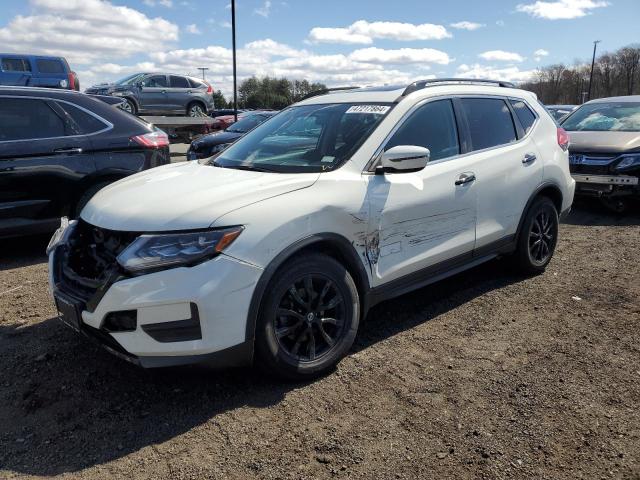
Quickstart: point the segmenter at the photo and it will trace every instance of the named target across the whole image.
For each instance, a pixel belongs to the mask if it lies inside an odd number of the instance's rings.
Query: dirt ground
[[[281,384],[249,369],[218,372],[197,368],[144,371],[111,356],[58,322],[47,289],[43,238],[0,241],[0,478],[33,478],[37,477],[145,479],[254,478],[474,478],[561,479],[640,478],[640,211],[618,218],[589,203],[577,208],[561,228],[561,238],[554,259],[544,275],[528,279],[511,274],[506,260],[492,262],[448,280],[375,307],[362,328],[352,352],[331,376],[306,384]]]

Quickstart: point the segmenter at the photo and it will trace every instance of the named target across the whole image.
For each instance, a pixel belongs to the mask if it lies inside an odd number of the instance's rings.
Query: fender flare
[[[363,306],[363,317],[366,313],[367,299],[370,288],[368,275],[362,262],[351,242],[340,234],[326,232],[328,233],[317,233],[301,239],[288,246],[275,256],[263,271],[254,289],[250,303],[247,317],[245,335],[245,342],[251,342],[252,346],[255,336],[255,331],[260,307],[267,287],[277,270],[298,252],[316,243],[329,243],[348,259],[350,265],[355,267],[358,271],[355,280],[359,288],[362,297],[360,302]]]
[[[561,189],[556,182],[548,181],[539,185],[536,189],[531,195],[526,204],[521,215],[518,225],[515,238],[517,243],[520,236],[521,230],[523,226],[526,215],[535,199],[539,196],[542,191],[547,189],[551,189],[555,190],[562,200],[564,197]],[[558,210],[558,216],[563,212],[559,211]]]

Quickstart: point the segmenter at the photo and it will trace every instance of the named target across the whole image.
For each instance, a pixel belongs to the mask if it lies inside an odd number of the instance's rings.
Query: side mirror
[[[144,86],[144,82],[140,81],[136,83],[137,88],[141,90],[142,90]]]
[[[412,145],[398,145],[382,153],[381,160],[377,170],[383,170],[379,173],[396,172],[413,172],[421,170],[428,164],[430,157],[430,152],[428,148]]]

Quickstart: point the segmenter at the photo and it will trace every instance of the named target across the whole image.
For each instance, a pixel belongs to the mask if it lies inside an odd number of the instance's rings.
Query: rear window
[[[63,121],[45,101],[33,99],[0,98],[0,141],[21,140],[39,139],[65,136],[65,127]]]
[[[185,77],[175,76],[171,75],[173,76],[170,76],[170,86],[173,88],[190,88],[189,82],[188,81]]]
[[[519,120],[521,125],[525,132],[525,134],[529,132],[535,122],[536,118],[535,114],[531,110],[524,101],[516,100],[511,100],[511,104]]]
[[[37,59],[36,63],[38,71],[42,73],[65,73],[65,69],[63,64],[60,60],[52,59]]]
[[[14,71],[18,72],[31,71],[31,67],[29,62],[25,59],[17,58],[2,58],[2,71]]]
[[[107,125],[97,118],[77,107],[70,104],[60,102],[58,104],[63,111],[69,116],[73,124],[75,124],[79,134],[91,134],[103,130],[109,126]]]
[[[492,98],[462,98],[461,103],[468,122],[472,145],[472,150],[480,150],[497,146],[508,144],[517,140],[516,131],[510,111],[504,100]]]

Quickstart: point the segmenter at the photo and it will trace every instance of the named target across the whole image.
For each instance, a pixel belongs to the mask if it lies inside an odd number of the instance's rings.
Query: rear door
[[[32,69],[28,58],[19,56],[3,56],[0,60],[0,85],[17,86],[30,86],[32,77]]]
[[[141,109],[146,111],[163,112],[171,111],[168,105],[168,81],[166,75],[149,75],[142,80],[142,88],[140,92],[140,99]]]
[[[485,249],[491,249],[503,242],[509,241],[516,232],[521,215],[528,200],[542,179],[542,163],[538,158],[537,148],[529,133],[534,123],[530,123],[527,130],[523,129],[514,112],[511,101],[507,98],[487,96],[471,96],[458,98],[459,109],[467,125],[467,140],[470,147],[468,155],[476,178],[477,198],[476,250],[481,253]],[[517,108],[526,108],[525,102],[520,101]]]
[[[167,99],[168,108],[173,112],[185,113],[187,106],[193,98],[193,93],[196,89],[192,88],[187,78],[182,76],[170,75],[169,78],[168,101]]]
[[[95,170],[90,143],[86,135],[79,134],[79,128],[61,106],[66,104],[50,99],[7,96],[0,98],[0,235],[22,225],[26,228],[41,226],[46,227],[62,215],[69,214],[68,208],[77,194],[79,186],[84,178]]]

